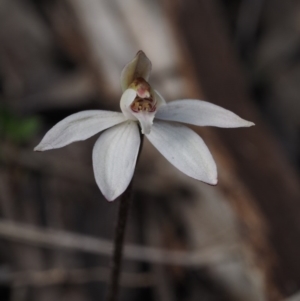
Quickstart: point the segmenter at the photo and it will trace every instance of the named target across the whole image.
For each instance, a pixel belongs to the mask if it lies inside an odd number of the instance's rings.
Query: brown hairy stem
[[[132,198],[131,195],[133,180],[133,178],[125,191],[121,196],[119,202],[120,202],[119,207],[117,222],[115,233],[114,244],[114,248],[112,260],[112,265],[111,276],[108,290],[107,301],[116,301],[118,297],[119,288],[120,284],[120,276],[122,264],[122,257],[124,245],[124,239],[126,228],[127,221]],[[141,141],[137,161],[138,162],[141,151],[143,145],[144,135],[141,134]]]

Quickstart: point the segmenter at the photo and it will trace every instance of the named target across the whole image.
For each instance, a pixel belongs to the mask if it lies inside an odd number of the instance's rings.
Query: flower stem
[[[116,301],[118,296],[120,279],[120,275],[122,263],[122,258],[124,243],[124,239],[129,210],[131,203],[131,193],[132,189],[133,179],[132,179],[128,187],[122,195],[119,201],[120,202],[119,206],[117,222],[116,229],[115,228],[114,248],[112,260],[112,267],[111,274],[108,291],[107,301]],[[144,137],[141,133],[141,141],[137,161],[138,162],[143,144]]]

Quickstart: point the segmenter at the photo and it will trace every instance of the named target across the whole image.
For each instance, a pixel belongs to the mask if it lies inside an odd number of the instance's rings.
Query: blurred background
[[[255,122],[256,127],[238,129],[193,128],[207,143],[218,165],[219,183],[215,188],[196,181],[176,171],[146,140],[135,178],[133,200],[127,231],[120,300],[171,301],[227,301],[300,300],[300,187],[299,183],[300,147],[300,2],[294,0],[55,0],[0,0],[0,263],[0,300],[27,301],[83,301],[104,300],[109,273],[110,259],[118,202],[108,203],[97,187],[93,175],[91,153],[97,137],[45,153],[34,153],[33,149],[53,125],[70,114],[87,109],[119,110],[121,70],[135,55],[138,50],[143,50],[152,61],[153,70],[150,82],[168,101],[183,98],[204,99],[233,111],[245,119]]]

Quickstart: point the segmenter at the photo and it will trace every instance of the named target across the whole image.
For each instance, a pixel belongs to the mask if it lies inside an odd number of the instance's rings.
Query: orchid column
[[[143,52],[139,51],[134,59],[126,65],[121,74],[121,84],[123,92],[120,102],[121,112],[114,112],[98,110],[83,111],[69,116],[61,121],[48,131],[45,136],[35,150],[42,151],[59,148],[76,141],[84,140],[96,134],[105,130],[96,141],[93,151],[93,165],[96,182],[99,188],[108,201],[112,201],[121,195],[119,213],[115,239],[115,247],[113,259],[113,268],[108,300],[112,301],[117,299],[124,236],[130,198],[131,183],[144,135],[167,160],[186,175],[212,185],[217,184],[217,169],[213,157],[202,139],[193,131],[180,123],[185,123],[200,126],[213,126],[225,128],[248,127],[254,124],[241,118],[232,112],[210,103],[199,100],[188,99],[171,101],[167,104],[161,95],[148,84],[151,68],[151,62]]]

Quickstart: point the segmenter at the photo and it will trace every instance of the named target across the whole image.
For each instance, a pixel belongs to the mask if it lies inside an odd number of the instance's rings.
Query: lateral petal
[[[215,185],[217,182],[217,169],[213,158],[209,150],[203,141],[195,132],[183,125],[175,123],[171,123],[160,121],[155,121],[152,127],[150,134],[146,135],[149,140],[168,161],[181,171],[187,175],[198,180]]]
[[[87,139],[101,131],[120,123],[124,122],[126,120],[125,116],[121,113],[108,111],[94,110],[88,110],[73,114],[67,117],[58,123],[48,131],[42,140],[39,145],[34,148],[35,151],[43,151],[53,149],[60,148],[69,144],[73,142]]]
[[[162,95],[156,90],[153,89],[153,93],[156,101],[157,103],[157,108],[162,107],[160,106],[166,105],[166,102]]]
[[[155,118],[163,120],[175,121],[201,126],[214,126],[224,128],[249,127],[254,125],[254,122],[247,121],[241,118],[237,115],[230,111],[214,104],[205,101],[189,99],[183,100],[177,100],[170,102],[165,106],[161,106],[158,111]]]
[[[133,121],[127,121],[104,132],[97,140],[93,149],[93,164],[94,172],[97,184],[104,196],[111,202],[124,192],[128,186],[133,176],[140,144],[140,136],[137,124]]]
[[[128,119],[136,120],[136,117],[131,113],[133,113],[130,107],[137,95],[136,91],[132,89],[128,89],[124,91],[121,97],[120,103],[120,107],[122,112],[127,118]]]
[[[143,51],[138,51],[138,52],[133,60],[126,65],[123,69],[121,75],[121,84],[123,93],[136,78],[140,77],[148,81],[151,72],[152,66],[151,62],[148,58]]]

